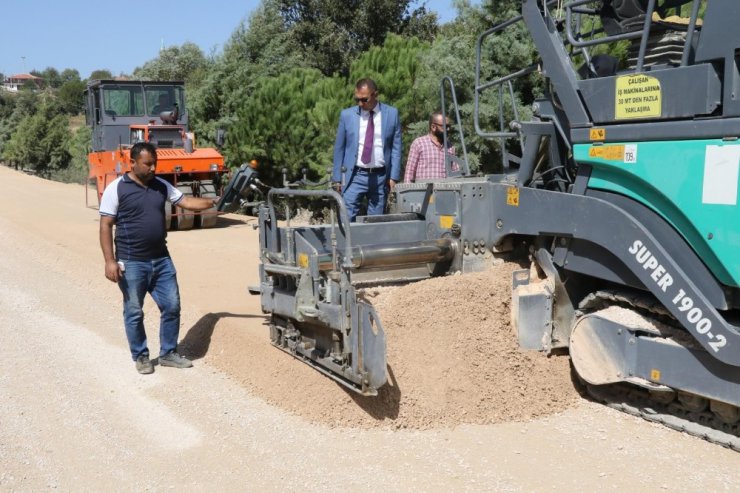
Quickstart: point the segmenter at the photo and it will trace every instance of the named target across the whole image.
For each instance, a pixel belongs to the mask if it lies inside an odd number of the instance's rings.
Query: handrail
[[[499,139],[501,148],[502,164],[506,169],[508,161],[506,143],[506,139],[515,138],[519,140],[520,146],[524,147],[524,139],[521,133],[519,125],[515,126],[516,131],[505,131],[504,112],[504,90],[503,85],[507,84],[515,121],[519,123],[519,113],[512,82],[514,80],[529,75],[539,69],[538,63],[534,63],[529,66],[514,72],[483,83],[481,81],[481,69],[482,47],[485,40],[489,37],[511,26],[524,20],[524,15],[517,15],[483,32],[478,38],[476,44],[476,66],[474,100],[474,126],[476,134],[481,137]],[[499,106],[498,111],[499,131],[491,132],[482,129],[480,121],[481,95],[483,91],[498,87]],[[554,5],[560,0],[547,0],[544,6],[545,10]]]
[[[572,30],[573,22],[573,8],[592,2],[594,0],[574,0],[565,5],[566,17],[566,37],[570,45],[578,48],[598,45],[618,41],[640,38],[643,34],[639,31],[629,32],[616,35],[608,35],[602,38],[583,41],[579,41],[574,35]],[[576,12],[579,14],[589,12]]]
[[[450,90],[452,96],[455,113],[456,121],[463,154],[464,176],[469,176],[470,172],[464,136],[457,98],[453,80],[450,76],[444,75],[440,82],[440,89],[441,111],[445,119],[447,114],[445,100],[445,82],[449,82]],[[443,145],[445,160],[445,168],[446,176],[450,176],[451,171],[450,156],[447,151],[448,147],[447,125],[443,125]]]
[[[486,83],[485,87],[481,86],[481,60],[482,46],[485,39],[494,34],[506,28],[523,20],[523,15],[518,15],[483,32],[478,38],[476,44],[476,67],[475,80],[474,103],[474,127],[477,135],[484,137],[502,137],[496,133],[487,133],[481,129],[480,122],[480,93],[484,90],[495,85],[491,83]]]
[[[580,6],[593,2],[591,0],[573,0],[565,5],[566,19],[566,27],[565,31],[567,40],[570,45],[577,48],[582,48],[621,41],[641,38],[637,63],[636,72],[640,72],[644,67],[644,60],[651,26],[653,21],[652,16],[656,9],[656,0],[649,0],[645,15],[642,30],[605,36],[600,38],[594,38],[586,40],[580,40],[580,32],[577,36],[573,32],[573,14],[576,14],[579,19],[581,15],[598,15],[598,11]],[[680,66],[688,65],[690,49],[695,33],[701,0],[692,0],[692,10],[687,30],[687,36],[685,42]],[[580,31],[580,22],[576,26]]]
[[[649,0],[647,10],[644,21],[638,57],[636,72],[642,72],[645,54],[647,49],[647,44],[649,37],[650,28],[652,24],[652,15],[654,11],[656,0]]]
[[[691,15],[688,28],[687,37],[684,48],[684,51],[682,55],[681,66],[685,66],[688,65],[688,60],[691,46],[693,42],[698,16],[700,5],[700,0],[693,0],[692,9]]]
[[[270,220],[273,225],[277,225],[277,221],[273,199],[274,196],[294,197],[322,197],[332,199],[338,207],[340,230],[344,235],[345,239],[345,252],[343,259],[342,268],[349,271],[352,267],[352,246],[350,230],[350,220],[348,212],[341,195],[333,190],[296,190],[284,188],[273,188],[268,192],[267,201],[267,207]],[[273,240],[273,244],[277,246],[277,227],[272,228]]]

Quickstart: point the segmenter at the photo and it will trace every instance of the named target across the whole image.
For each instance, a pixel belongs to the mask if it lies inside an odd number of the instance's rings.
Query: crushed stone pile
[[[403,286],[366,288],[361,295],[376,308],[386,332],[389,383],[381,388],[377,397],[359,396],[270,345],[266,326],[263,333],[250,333],[239,328],[238,320],[218,321],[206,358],[208,362],[231,375],[268,402],[311,421],[342,427],[384,427],[423,429],[454,426],[465,423],[477,424],[523,421],[563,411],[580,399],[572,381],[568,356],[553,356],[520,350],[510,321],[511,275],[518,265],[505,262],[484,272],[435,278]]]

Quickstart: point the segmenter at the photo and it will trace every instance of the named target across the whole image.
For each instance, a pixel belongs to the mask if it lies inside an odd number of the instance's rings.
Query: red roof
[[[42,79],[31,74],[17,74],[15,75],[9,76],[8,79],[25,79],[32,80],[36,79],[40,80]]]

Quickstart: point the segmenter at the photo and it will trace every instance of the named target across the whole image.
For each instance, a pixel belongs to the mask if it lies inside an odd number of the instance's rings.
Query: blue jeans
[[[351,221],[354,222],[359,212],[363,197],[367,197],[368,205],[367,215],[380,215],[384,213],[386,194],[386,172],[378,172],[370,173],[353,170],[350,181],[343,192],[344,201]]]
[[[125,329],[133,360],[143,355],[149,355],[144,324],[143,302],[147,291],[152,296],[160,311],[160,356],[166,355],[176,349],[179,334],[180,318],[180,299],[175,267],[170,257],[166,257],[145,261],[123,260],[125,270],[119,282],[119,286],[123,294],[123,312]]]

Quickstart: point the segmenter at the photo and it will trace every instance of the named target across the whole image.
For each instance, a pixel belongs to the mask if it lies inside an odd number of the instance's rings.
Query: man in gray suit
[[[357,106],[343,110],[340,115],[334,150],[332,180],[337,190],[341,190],[352,222],[356,219],[363,198],[367,198],[369,215],[383,214],[388,189],[392,190],[396,182],[400,181],[400,164],[402,151],[400,121],[397,109],[377,100],[377,84],[371,79],[364,78],[358,81],[355,87],[354,96]],[[347,168],[343,174],[342,167]]]

